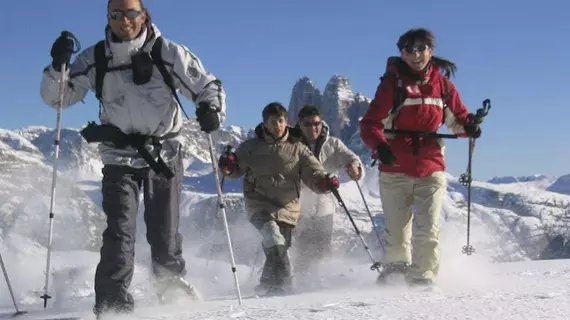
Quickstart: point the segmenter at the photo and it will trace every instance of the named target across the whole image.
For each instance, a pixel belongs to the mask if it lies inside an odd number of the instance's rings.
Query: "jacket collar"
[[[112,39],[113,36],[110,27],[107,25],[105,29],[105,52],[107,57],[115,56],[115,55],[119,56],[121,60],[125,59],[121,57],[128,56],[128,57],[138,50],[143,50],[150,53],[157,38],[161,36],[161,32],[156,25],[152,23],[149,23],[144,26],[144,29],[138,37],[130,41],[120,42],[113,42]]]
[[[286,134],[282,137],[277,139],[270,134],[265,128],[262,122],[256,126],[254,132],[257,139],[262,139],[271,144],[284,142],[289,141],[300,141],[302,138],[302,134],[300,131],[300,129],[288,126],[286,129]]]

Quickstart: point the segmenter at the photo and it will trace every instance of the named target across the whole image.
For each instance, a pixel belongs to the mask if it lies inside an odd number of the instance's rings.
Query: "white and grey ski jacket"
[[[340,170],[346,171],[348,165],[355,162],[362,168],[362,173],[360,180],[364,178],[364,168],[360,158],[345,145],[340,139],[329,135],[329,126],[323,121],[322,133],[314,146],[308,146],[324,167],[327,173],[338,175]],[[336,204],[337,202],[332,193],[322,194],[318,194],[303,185],[301,193],[301,219],[304,216],[324,216],[332,214],[336,211]]]
[[[102,91],[102,106],[100,112],[100,122],[116,125],[126,134],[135,133],[160,137],[166,134],[180,131],[183,123],[182,111],[158,69],[154,64],[151,80],[147,84],[138,85],[134,83],[131,68],[106,71]],[[197,105],[201,102],[207,102],[214,108],[220,108],[220,122],[224,120],[226,107],[224,89],[216,77],[205,70],[200,60],[183,45],[164,39],[161,52],[167,71],[171,72],[175,88],[187,98]],[[95,44],[82,51],[70,65],[68,80],[63,99],[63,106],[68,107],[84,99],[89,90],[95,92]],[[158,28],[153,24],[136,39],[126,42],[111,42],[111,30],[106,29],[105,49],[109,68],[131,64],[131,54],[142,50],[150,53],[155,41],[161,34]],[[106,143],[100,143],[99,150],[103,164],[117,164],[140,168],[148,165],[133,148],[117,149]],[[59,105],[59,85],[61,74],[50,65],[44,69],[41,85],[41,96],[45,103],[55,108]],[[163,142],[160,154],[166,163],[173,159],[181,149],[183,138],[180,136]],[[152,146],[148,146],[149,153],[156,158],[159,152]]]

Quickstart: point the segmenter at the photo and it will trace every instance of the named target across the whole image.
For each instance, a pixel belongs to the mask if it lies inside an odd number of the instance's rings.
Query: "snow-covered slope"
[[[438,286],[433,290],[406,287],[397,280],[382,288],[374,284],[376,273],[367,269],[368,265],[345,260],[332,262],[326,270],[326,283],[321,287],[289,296],[262,299],[250,297],[257,273],[250,279],[250,268],[239,264],[237,271],[240,281],[243,300],[240,307],[235,292],[231,272],[227,265],[198,259],[191,259],[192,274],[191,279],[202,292],[205,301],[191,301],[183,296],[171,304],[159,306],[152,295],[148,277],[149,270],[145,263],[138,261],[131,288],[137,303],[135,313],[129,316],[114,316],[109,319],[130,319],[167,320],[180,319],[248,319],[252,320],[273,319],[501,319],[567,319],[570,309],[570,296],[567,291],[570,284],[570,260],[550,260],[494,264],[477,255],[467,257],[456,254],[454,248],[446,246],[443,251],[444,261]],[[59,252],[54,257],[56,279],[53,283],[52,298],[44,311],[40,297],[43,280],[41,276],[41,265],[36,262],[44,257],[40,254],[17,255],[10,251],[4,255],[17,297],[20,309],[29,313],[12,319],[13,311],[6,288],[0,285],[0,319],[36,320],[57,317],[81,316],[85,319],[94,319],[91,310],[94,299],[92,277],[97,259],[97,254],[88,252]]]
[[[561,301],[561,287],[553,287],[552,296],[540,291],[537,297],[524,293],[526,283],[503,288],[503,279],[526,279],[526,273],[510,268],[527,268],[553,272],[539,276],[547,283],[568,281],[568,271],[557,265],[523,264],[540,255],[555,235],[570,235],[570,196],[562,192],[567,185],[567,177],[549,178],[538,176],[532,179],[499,179],[488,182],[478,181],[473,182],[470,241],[477,253],[470,257],[461,256],[461,248],[466,242],[467,211],[465,186],[461,185],[456,177],[448,176],[449,184],[441,221],[443,251],[442,280],[446,296],[434,295],[424,299],[418,294],[409,294],[401,288],[391,291],[379,290],[371,285],[375,276],[368,268],[370,260],[341,206],[335,214],[334,236],[334,261],[324,269],[328,281],[337,286],[338,292],[308,294],[279,301],[274,299],[255,302],[243,311],[228,313],[230,301],[212,302],[175,310],[190,318],[203,319],[228,317],[258,319],[266,317],[325,319],[335,311],[339,318],[349,317],[366,319],[370,313],[378,319],[383,305],[392,317],[404,316],[405,308],[399,300],[407,298],[413,305],[417,316],[426,317],[425,306],[434,305],[434,310],[450,317],[457,316],[461,305],[465,304],[471,312],[476,312],[476,302],[485,303],[497,312],[507,314],[522,304],[517,298],[528,302],[538,298],[545,308]],[[8,267],[20,303],[39,304],[39,293],[43,287],[52,168],[51,160],[54,130],[46,127],[30,127],[15,131],[0,130],[0,239],[0,250]],[[64,129],[57,184],[54,226],[54,254],[52,279],[54,294],[52,303],[64,305],[71,301],[90,304],[93,298],[92,281],[105,220],[101,207],[100,182],[102,165],[98,158],[95,145],[88,145],[81,139],[77,129]],[[233,283],[229,266],[228,248],[221,218],[216,215],[217,199],[206,142],[195,121],[187,121],[183,134],[187,142],[183,151],[186,168],[181,208],[181,228],[185,243],[185,256],[189,264],[189,279],[195,283],[210,297],[231,296]],[[259,236],[247,220],[241,193],[241,181],[224,181],[225,203],[240,278],[246,293],[255,285],[261,261]],[[380,258],[383,253],[355,182],[344,182],[340,189],[340,193],[375,258]],[[141,201],[139,217],[136,282],[132,289],[142,305],[151,297],[149,290],[148,247],[144,241],[146,229],[142,219],[143,205]],[[383,234],[383,209],[378,193],[378,174],[375,168],[368,168],[361,186],[375,223]],[[212,135],[217,153],[227,144],[236,146],[252,132],[248,128],[226,127]],[[369,165],[370,153],[362,144],[356,131],[346,142]],[[9,307],[9,296],[4,284],[0,282],[0,307]],[[497,278],[479,279],[473,275],[490,269]],[[517,261],[522,264],[494,265],[490,262]],[[500,310],[501,304],[488,304],[492,299],[510,304]],[[455,284],[464,282],[475,287],[457,288]],[[452,308],[446,309],[442,300],[449,298]],[[478,279],[492,286],[480,288]],[[312,286],[318,281],[303,281],[303,285]],[[363,105],[368,102],[360,95],[356,95]],[[351,293],[345,298],[341,298],[344,291]],[[161,319],[153,314],[149,319]]]
[[[533,182],[549,180],[537,175],[535,179],[518,179],[512,183],[497,183],[506,179],[489,182],[475,181],[473,185],[473,203],[472,212],[473,228],[483,228],[478,232],[474,229],[472,241],[482,241],[493,253],[493,258],[500,260],[516,260],[537,257],[554,235],[568,233],[569,228],[562,217],[567,216],[570,206],[570,195],[549,191],[544,186],[528,185]],[[47,233],[51,172],[53,129],[42,127],[30,127],[15,131],[2,130],[0,136],[0,160],[3,164],[0,168],[0,177],[4,186],[0,195],[4,201],[1,207],[0,228],[3,239],[7,239],[11,233],[28,236],[39,245],[45,244]],[[104,216],[100,209],[100,170],[101,164],[96,153],[96,146],[87,144],[81,139],[77,129],[64,129],[56,196],[55,224],[56,234],[55,246],[76,249],[97,248],[104,223]],[[186,172],[182,205],[184,232],[187,239],[195,239],[197,234],[201,235],[200,241],[209,242],[213,239],[206,237],[203,231],[213,228],[204,223],[211,223],[216,201],[214,181],[205,139],[194,121],[188,121],[183,134],[188,142],[184,149]],[[449,230],[456,230],[461,234],[465,234],[466,216],[466,188],[458,183],[456,177],[449,176],[448,196],[445,201],[442,224]],[[354,182],[346,182],[341,189],[341,194],[365,235],[375,249],[381,251],[363,202]],[[340,207],[335,222],[336,253],[341,255],[352,254],[358,239]],[[379,199],[376,169],[368,168],[362,188],[377,223],[382,227],[382,207]],[[224,181],[224,192],[230,192],[233,205],[227,208],[231,222],[248,227],[241,199],[241,181]],[[226,127],[212,135],[218,152],[227,144],[237,146],[252,130],[236,127]],[[360,155],[365,163],[369,163],[369,152],[362,144],[356,132],[347,144]],[[62,228],[76,232],[77,238],[70,235],[62,236],[56,231]],[[565,180],[561,177],[556,185],[561,189]],[[243,237],[244,241],[251,238],[237,232],[235,237]],[[144,228],[139,228],[140,239],[144,239]],[[251,261],[250,256],[239,257]],[[144,208],[141,202],[141,214]]]

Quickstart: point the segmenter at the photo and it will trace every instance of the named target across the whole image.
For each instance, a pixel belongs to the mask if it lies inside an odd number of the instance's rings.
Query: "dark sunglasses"
[[[321,125],[322,123],[322,121],[317,121],[313,122],[304,122],[301,124],[305,127],[309,127],[314,126],[316,127]]]
[[[409,45],[405,46],[403,50],[407,53],[411,54],[417,52],[421,53],[428,49],[430,47],[427,45],[423,44],[421,45]]]
[[[125,11],[115,10],[108,13],[109,17],[114,20],[121,20],[125,17],[126,17],[130,20],[132,20],[140,16],[143,12],[144,11],[133,10],[135,9],[130,9]]]

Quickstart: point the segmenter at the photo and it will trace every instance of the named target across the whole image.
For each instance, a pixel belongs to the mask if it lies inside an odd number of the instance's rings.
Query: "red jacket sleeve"
[[[467,137],[464,129],[464,125],[469,121],[469,111],[463,103],[459,94],[455,86],[450,81],[446,79],[448,83],[449,97],[447,110],[445,112],[445,123],[451,133],[456,135],[460,137]]]
[[[382,120],[386,119],[389,115],[389,113],[392,108],[394,91],[395,89],[395,78],[389,77],[380,83],[376,91],[374,99],[372,100],[366,113],[360,121],[360,134],[363,141],[370,149],[375,150],[379,144],[387,142],[383,132],[384,127]]]

